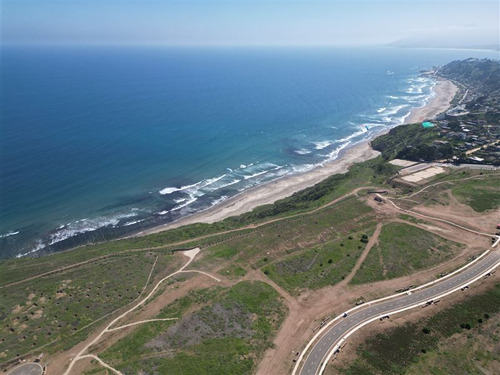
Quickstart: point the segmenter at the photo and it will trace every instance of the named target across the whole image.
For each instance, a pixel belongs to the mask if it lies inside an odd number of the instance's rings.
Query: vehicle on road
[[[482,261],[467,265],[462,268],[460,273],[436,282],[432,282],[419,287],[418,292],[407,295],[413,285],[398,290],[389,301],[382,302],[378,300],[372,301],[359,308],[364,314],[355,313],[344,321],[351,321],[348,325],[342,324],[334,325],[315,344],[305,358],[302,368],[299,371],[301,359],[297,360],[293,375],[298,369],[300,375],[308,375],[321,373],[325,368],[329,360],[333,355],[331,349],[340,343],[344,343],[346,339],[344,335],[348,332],[353,332],[361,327],[373,318],[381,320],[388,319],[390,315],[382,315],[389,313],[397,313],[420,306],[424,308],[438,303],[441,298],[459,289],[468,289],[469,284],[483,277],[488,273],[492,273],[496,267],[500,266],[500,252],[487,250],[484,254]],[[341,314],[345,319],[349,313],[345,312]],[[381,303],[374,304],[375,301]]]

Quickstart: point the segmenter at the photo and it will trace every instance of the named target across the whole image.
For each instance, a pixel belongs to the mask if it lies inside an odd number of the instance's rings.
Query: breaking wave
[[[12,236],[14,236],[20,233],[20,231],[10,231],[4,234],[0,235],[0,238],[6,238]]]
[[[124,213],[94,218],[86,218],[60,225],[41,240],[33,242],[30,250],[16,256],[20,257],[30,255],[45,248],[80,234],[92,232],[105,228],[144,226],[149,225],[149,218],[153,217],[160,222],[178,219],[183,215],[203,210],[214,206],[245,190],[282,177],[303,173],[322,166],[326,162],[337,159],[343,150],[369,138],[378,130],[401,124],[408,115],[413,107],[423,105],[432,95],[431,88],[434,82],[426,78],[419,77],[407,79],[408,88],[401,88],[397,94],[384,96],[383,101],[367,112],[343,124],[337,123],[333,126],[325,124],[323,132],[312,139],[305,137],[292,147],[287,147],[288,151],[302,156],[307,154],[307,164],[280,162],[260,162],[253,160],[244,160],[214,173],[215,177],[206,178],[199,181],[184,181],[179,184],[171,183],[158,186],[153,194],[159,203],[148,215],[136,208]],[[17,235],[20,231],[10,231],[0,235],[0,239]]]

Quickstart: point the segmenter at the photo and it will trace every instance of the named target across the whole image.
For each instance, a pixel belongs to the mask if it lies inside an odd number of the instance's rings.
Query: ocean
[[[1,51],[1,138],[0,195],[1,199],[0,258],[43,254],[129,234],[172,221],[210,207],[249,188],[282,177],[307,171],[322,163],[337,158],[341,151],[372,136],[376,132],[402,123],[412,108],[424,105],[431,95],[435,81],[418,76],[421,69],[469,57],[499,58],[495,52],[452,50],[302,48],[211,48],[68,46],[2,46]]]

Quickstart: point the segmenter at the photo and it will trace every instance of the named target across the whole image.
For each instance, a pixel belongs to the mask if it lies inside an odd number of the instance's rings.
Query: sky
[[[118,44],[229,46],[305,46],[332,45],[343,46],[385,44],[400,40],[410,43],[418,43],[422,41],[447,44],[451,39],[455,44],[499,44],[500,25],[499,2],[492,0],[481,1],[427,0],[412,1],[404,0],[380,1],[286,1],[280,0],[248,1],[230,0],[225,1],[113,0],[1,0],[1,44]]]

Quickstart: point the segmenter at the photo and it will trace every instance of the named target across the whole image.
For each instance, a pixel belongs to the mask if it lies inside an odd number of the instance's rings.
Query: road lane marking
[[[426,291],[419,292],[421,288],[422,289],[449,278],[454,275],[476,264],[479,260],[483,258],[490,253],[490,250],[486,250],[480,255],[475,259],[458,269],[438,279],[422,285],[411,290],[414,292],[418,291],[420,296]],[[333,319],[317,332],[313,338],[307,343],[305,348],[301,352],[293,369],[292,375],[296,375],[297,371],[300,366],[305,355],[313,343],[322,335],[324,331],[342,317],[342,314]],[[363,308],[369,309],[372,304],[378,303],[382,301],[404,295],[407,292],[401,292],[372,301],[370,301],[362,305],[354,307],[345,313],[349,313],[355,310]],[[450,280],[446,280],[445,283]]]
[[[381,317],[374,317],[358,325],[350,331],[342,338],[341,342],[345,341],[349,336],[364,326],[380,318]],[[341,344],[337,344],[328,354],[324,360],[322,365],[319,371],[319,374],[322,374],[331,358],[335,353],[338,348],[340,348]],[[470,284],[484,277],[485,274],[490,272],[497,267],[500,266],[500,261],[498,260],[490,269],[489,267],[485,270],[480,271],[478,276],[473,279],[466,282]],[[459,284],[459,286],[451,290],[449,290],[442,295],[434,296],[435,299],[439,298],[440,299],[461,289],[465,284]],[[396,314],[422,305],[421,301],[420,303],[402,308],[398,310],[385,313],[388,314]]]

